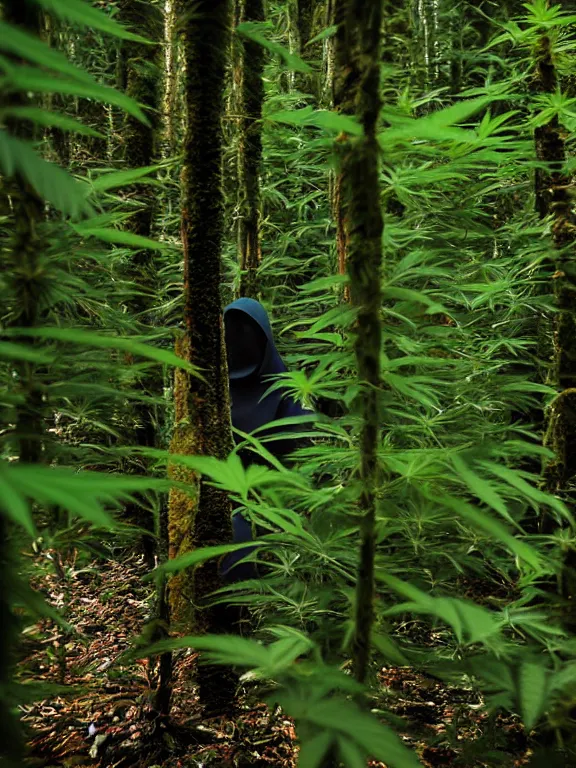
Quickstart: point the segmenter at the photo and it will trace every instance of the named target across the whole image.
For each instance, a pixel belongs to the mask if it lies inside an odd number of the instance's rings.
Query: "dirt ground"
[[[271,713],[265,705],[254,703],[254,691],[240,691],[238,711],[234,719],[201,720],[194,682],[196,654],[186,649],[175,656],[173,707],[169,724],[161,723],[151,717],[150,694],[155,672],[145,660],[124,667],[117,662],[141,630],[150,612],[150,586],[141,580],[147,570],[140,558],[133,556],[118,562],[100,562],[70,573],[64,582],[50,573],[36,585],[52,605],[61,610],[72,629],[67,632],[46,618],[25,630],[21,674],[28,680],[65,686],[66,690],[22,708],[22,719],[28,731],[30,768],[115,767],[167,768],[254,767],[292,768],[297,765],[297,741],[293,722],[281,713]],[[489,768],[527,765],[530,752],[522,727],[512,719],[498,720],[491,739],[499,755],[486,751],[486,715],[475,692],[448,686],[422,677],[409,668],[383,668],[379,674],[383,701],[393,716],[400,717],[410,727],[400,732],[405,743],[415,749],[425,767],[450,766],[457,768]],[[371,762],[372,768],[387,768],[384,763]]]

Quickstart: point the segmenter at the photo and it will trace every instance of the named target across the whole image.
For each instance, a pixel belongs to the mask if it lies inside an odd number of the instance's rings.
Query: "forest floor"
[[[47,618],[25,631],[21,671],[27,680],[70,687],[64,695],[55,694],[22,708],[23,720],[29,732],[29,768],[48,768],[82,766],[125,768],[161,766],[165,768],[256,767],[294,768],[298,759],[294,724],[282,714],[273,716],[264,705],[250,704],[250,692],[242,694],[235,720],[215,719],[203,722],[199,731],[200,713],[192,679],[197,656],[191,651],[180,651],[175,660],[173,705],[170,729],[160,729],[150,717],[150,671],[146,660],[122,667],[117,661],[140,632],[150,609],[151,589],[142,579],[147,570],[140,558],[133,556],[118,562],[99,562],[77,571],[69,570],[65,582],[50,572],[36,585],[48,601],[62,612],[72,629],[66,632]],[[410,726],[400,733],[405,743],[415,749],[425,767],[452,766],[456,768],[511,768],[528,764],[529,748],[522,727],[512,719],[498,720],[487,738],[487,720],[474,691],[449,686],[427,679],[408,668],[383,668],[380,673],[383,705]],[[371,768],[387,768],[384,763],[371,762]]]

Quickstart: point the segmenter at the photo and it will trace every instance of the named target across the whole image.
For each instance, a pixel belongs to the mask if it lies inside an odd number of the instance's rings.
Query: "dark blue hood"
[[[302,415],[308,413],[280,389],[263,396],[273,382],[272,377],[288,370],[275,346],[270,323],[264,307],[257,301],[247,298],[240,298],[227,306],[224,311],[232,406],[232,422],[234,427],[246,433],[250,433],[274,420],[288,416]],[[273,442],[268,445],[275,454]]]

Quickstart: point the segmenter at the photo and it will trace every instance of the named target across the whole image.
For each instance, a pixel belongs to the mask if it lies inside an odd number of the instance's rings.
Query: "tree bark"
[[[553,381],[562,390],[550,408],[545,441],[557,456],[545,469],[545,482],[550,491],[566,490],[567,485],[576,475],[576,318],[574,310],[574,298],[576,286],[576,221],[572,211],[571,187],[572,183],[570,176],[562,172],[567,152],[562,128],[556,115],[546,124],[536,129],[535,136],[537,157],[546,167],[535,171],[535,192],[536,208],[541,217],[553,216],[552,233],[556,254],[554,280],[554,290],[558,313],[555,320]],[[558,80],[552,56],[549,36],[542,35],[537,52],[537,84],[541,92],[552,93],[556,91]]]
[[[546,490],[555,494],[567,492],[576,475],[576,316],[574,308],[574,297],[576,290],[576,218],[572,211],[572,178],[563,172],[566,153],[564,130],[556,115],[546,124],[536,129],[535,135],[537,158],[547,166],[537,171],[535,178],[536,209],[542,217],[552,215],[552,235],[555,248],[555,272],[553,276],[557,311],[554,332],[554,366],[550,382],[560,390],[548,411],[545,426],[544,444],[554,452],[555,456],[544,468],[543,477]],[[558,584],[563,603],[561,619],[566,631],[573,633],[576,629],[574,602],[576,598],[576,550],[567,542]],[[552,54],[550,37],[544,31],[536,51],[536,86],[542,93],[555,93],[558,86],[558,78]],[[549,532],[553,527],[553,520],[545,513],[542,522],[542,531]],[[568,742],[572,739],[572,734],[559,731],[560,737]]]
[[[333,51],[333,107],[339,113],[352,116],[355,112],[354,98],[359,74],[356,69],[357,63],[351,59],[348,23],[348,4],[343,0],[335,0],[333,7],[333,23],[336,27]],[[343,190],[343,154],[348,151],[349,134],[341,133],[336,142],[336,153],[339,160],[339,167],[333,180],[331,205],[336,228],[336,242],[338,274],[342,276],[347,273],[348,239],[348,201]],[[347,286],[344,292],[344,299],[349,300],[351,295]]]
[[[242,62],[240,66],[240,78],[238,164],[239,192],[238,247],[242,274],[239,295],[259,298],[258,271],[261,259],[260,231],[260,178],[262,159],[262,110],[264,98],[263,74],[265,61],[265,54],[263,46],[246,39],[243,44]],[[264,0],[243,0],[240,19],[243,22],[260,22],[265,20]]]
[[[221,251],[223,233],[222,156],[222,122],[230,20],[229,0],[200,0],[187,5],[182,21],[183,46],[186,64],[185,95],[188,125],[183,151],[183,195],[182,236],[184,256],[184,332],[176,348],[180,355],[203,370],[204,381],[183,371],[176,373],[175,392],[176,424],[171,449],[173,453],[210,455],[221,459],[226,457],[232,448],[227,369],[224,346],[220,296],[222,266]],[[177,490],[171,494],[169,513],[170,556],[174,557],[199,547],[232,541],[231,506],[226,494],[199,480],[195,499]],[[193,627],[194,631],[218,633],[228,630],[225,606],[206,607],[207,596],[222,584],[216,562],[210,561],[190,574],[185,572],[171,581],[170,590],[171,616],[185,628]],[[228,669],[200,665],[198,672],[199,696],[206,711],[223,712],[231,706],[236,681]],[[172,474],[192,483],[195,479],[189,473],[173,468]]]
[[[371,636],[373,620],[376,493],[381,476],[377,454],[379,443],[379,392],[381,385],[380,360],[381,338],[381,279],[383,222],[380,201],[379,174],[380,152],[377,137],[377,129],[380,106],[380,39],[382,16],[381,0],[342,0],[337,9],[337,21],[340,25],[337,68],[344,93],[340,95],[340,103],[353,108],[363,127],[363,136],[353,139],[348,138],[342,145],[341,166],[343,189],[348,208],[348,248],[347,269],[349,277],[351,303],[358,310],[355,349],[361,393],[356,403],[362,418],[359,471],[361,522],[361,543],[357,590],[353,663],[355,678],[362,683],[366,681],[369,668]]]
[[[158,134],[160,125],[161,49],[160,42],[163,36],[163,18],[160,8],[152,3],[135,0],[122,0],[119,6],[119,20],[131,31],[151,41],[157,42],[155,46],[132,41],[122,41],[118,70],[120,75],[119,87],[145,108],[150,124],[146,125],[126,112],[123,122],[123,160],[126,168],[140,168],[153,164],[158,152]],[[127,304],[131,314],[147,327],[150,323],[147,313],[153,308],[157,279],[156,261],[153,251],[139,250],[132,258],[129,270],[129,278],[138,288],[137,296]],[[151,238],[156,204],[156,194],[153,187],[139,185],[126,190],[127,195],[138,200],[140,207],[127,223],[127,228],[138,236]],[[149,531],[151,535],[143,537],[142,546],[148,564],[153,567],[155,546],[155,521],[147,507],[134,501],[126,505],[125,514],[128,521]],[[133,436],[134,445],[153,448],[156,444],[156,420],[152,406],[142,403],[134,405],[133,416],[136,424]],[[161,396],[162,383],[156,374],[141,379],[140,386],[145,395]],[[141,459],[140,467],[142,474],[148,470],[147,459]]]

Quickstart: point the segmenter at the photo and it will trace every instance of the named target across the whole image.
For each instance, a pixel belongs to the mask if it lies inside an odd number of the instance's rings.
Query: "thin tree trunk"
[[[566,152],[562,129],[557,117],[553,117],[547,124],[536,129],[535,135],[537,158],[548,166],[544,169],[538,169],[535,176],[535,195],[537,212],[543,217],[553,214],[552,234],[556,252],[556,271],[554,275],[554,290],[558,312],[555,323],[553,381],[562,390],[550,408],[545,442],[556,454],[555,459],[546,466],[545,474],[546,486],[553,492],[566,489],[568,484],[576,475],[576,321],[573,298],[576,290],[575,266],[576,248],[576,222],[572,213],[571,178],[563,173]],[[537,80],[540,90],[547,93],[555,93],[558,80],[551,53],[550,40],[547,35],[542,35],[537,53]]]
[[[165,47],[165,67],[166,75],[165,92],[163,101],[165,156],[169,157],[173,155],[176,147],[178,133],[178,118],[180,114],[178,107],[178,89],[179,39],[177,27],[178,11],[179,6],[185,0],[166,0],[165,13],[165,31],[164,35]]]
[[[354,97],[358,75],[354,64],[350,59],[350,44],[347,14],[349,4],[344,0],[334,0],[333,11],[333,23],[336,27],[333,51],[333,106],[337,112],[352,116],[355,112]],[[342,133],[337,139],[336,152],[340,160],[339,167],[333,180],[331,200],[333,216],[336,228],[336,241],[338,274],[342,276],[347,273],[348,239],[348,201],[344,194],[343,187],[344,180],[342,162],[344,153],[348,150],[349,135]],[[346,301],[350,299],[349,287],[346,287],[344,297]]]
[[[121,76],[120,88],[144,107],[150,124],[144,124],[126,112],[122,132],[124,144],[124,165],[128,168],[146,167],[153,163],[157,155],[160,107],[161,65],[161,42],[163,34],[163,17],[159,8],[149,2],[122,0],[119,6],[119,19],[128,29],[151,41],[158,41],[157,46],[131,41],[122,41],[118,70]],[[157,283],[157,273],[154,252],[141,249],[132,259],[129,276],[138,288],[138,295],[128,303],[133,316],[149,325],[147,314],[154,304],[154,296]],[[156,202],[156,193],[153,187],[141,185],[127,190],[127,194],[137,199],[141,206],[126,224],[135,235],[151,238]],[[150,535],[144,537],[142,544],[146,560],[151,567],[154,563],[155,537],[155,521],[146,507],[136,502],[127,504],[125,512],[127,520],[150,531]],[[143,447],[154,447],[156,443],[156,431],[155,416],[152,407],[146,404],[136,404],[133,415],[136,421],[134,444]],[[162,390],[162,383],[155,374],[140,381],[144,394],[159,396]],[[147,460],[141,459],[141,471],[145,473],[148,467]]]
[[[302,92],[313,96],[316,103],[320,102],[322,94],[322,84],[319,76],[323,53],[323,45],[321,40],[311,44],[309,42],[322,30],[326,15],[325,3],[314,0],[297,0],[296,10],[297,14],[297,29],[299,45],[299,56],[315,70],[310,73],[297,73],[295,80],[296,88]]]
[[[357,680],[364,683],[368,676],[373,619],[376,492],[380,478],[380,470],[377,454],[379,442],[379,411],[381,327],[381,277],[383,221],[380,202],[379,175],[380,152],[377,137],[377,127],[380,108],[380,35],[382,16],[382,0],[341,0],[337,20],[340,25],[337,68],[344,79],[341,83],[347,94],[340,96],[340,103],[354,104],[354,111],[365,130],[362,137],[346,140],[341,151],[343,189],[348,207],[348,248],[347,269],[350,281],[351,302],[358,310],[355,346],[358,375],[363,390],[357,401],[362,419],[359,480],[361,486],[360,507],[362,512],[360,561],[357,586],[354,649],[354,673]]]
[[[241,74],[239,107],[240,117],[238,151],[239,200],[238,241],[240,265],[242,272],[239,295],[257,298],[259,293],[258,278],[258,270],[261,260],[260,229],[260,178],[262,159],[262,110],[264,98],[263,74],[265,59],[264,47],[247,39],[243,46],[242,63],[240,67]],[[244,0],[242,4],[241,21],[255,22],[265,21],[264,0]]]
[[[126,113],[123,127],[124,163],[127,168],[145,167],[153,164],[159,152],[159,138],[161,106],[160,96],[162,64],[160,43],[148,45],[132,41],[122,41],[118,70],[124,80],[118,84],[128,95],[145,107],[150,124],[146,125]],[[130,277],[138,287],[138,296],[128,305],[134,316],[144,318],[145,325],[150,324],[146,314],[153,308],[157,274],[154,252],[144,250],[137,253],[132,260]],[[164,34],[164,19],[160,8],[148,2],[121,1],[119,8],[120,21],[130,30],[151,41],[162,41]],[[161,521],[157,531],[155,520],[147,506],[134,501],[126,506],[125,513],[127,520],[151,532],[142,542],[146,561],[153,567],[155,554],[164,560],[168,553],[167,521]],[[138,236],[152,237],[156,200],[155,188],[138,186],[127,193],[136,196],[142,207],[128,222],[129,229]],[[158,664],[158,678],[153,698],[154,712],[164,718],[169,716],[172,690],[172,653],[161,654]],[[157,425],[153,407],[143,403],[135,406],[133,414],[137,423],[133,442],[140,447],[154,447],[157,443]],[[158,641],[168,637],[169,619],[166,582],[162,580],[158,585],[153,620],[154,628],[152,641]],[[140,385],[146,395],[161,396],[163,383],[155,374],[144,378]],[[141,467],[142,472],[149,472],[149,464],[144,457]],[[155,534],[159,535],[160,545],[156,546]],[[160,512],[161,517],[166,517],[167,509]]]
[[[184,258],[184,333],[178,344],[178,354],[202,369],[204,381],[183,371],[176,374],[175,395],[176,421],[172,452],[182,454],[202,454],[224,459],[232,449],[228,381],[221,314],[221,247],[223,234],[222,155],[222,125],[226,64],[230,19],[229,0],[199,0],[188,5],[182,23],[186,70],[185,89],[188,126],[184,145],[182,234]],[[170,553],[173,557],[199,547],[232,541],[231,506],[226,494],[200,480],[196,499],[175,490],[171,495],[169,513]],[[182,573],[170,583],[170,600],[173,619],[194,631],[219,633],[228,630],[225,606],[206,607],[207,596],[221,585],[217,562],[211,561],[191,573]],[[200,665],[198,675],[200,701],[207,711],[222,712],[230,708],[236,681],[229,669]],[[190,482],[194,479],[188,473],[172,469],[174,473]]]

